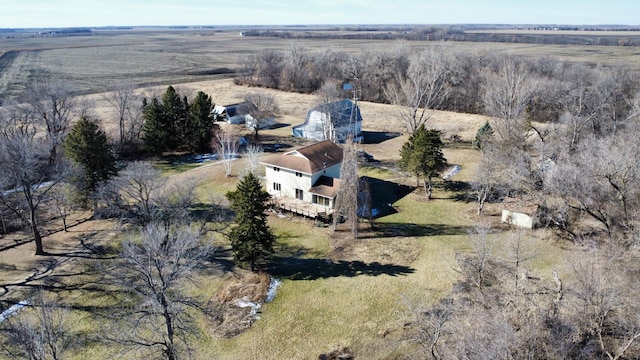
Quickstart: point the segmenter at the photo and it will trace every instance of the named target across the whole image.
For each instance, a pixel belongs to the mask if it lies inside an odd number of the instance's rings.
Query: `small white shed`
[[[539,206],[534,203],[532,199],[507,197],[503,200],[503,208],[501,216],[501,222],[524,228],[531,229],[536,225],[536,222]]]

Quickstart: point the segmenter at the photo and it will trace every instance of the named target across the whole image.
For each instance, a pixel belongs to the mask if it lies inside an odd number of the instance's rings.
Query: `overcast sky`
[[[636,0],[418,0],[99,0],[0,0],[0,28],[44,27],[119,26],[166,25],[280,25],[303,24],[540,24],[611,24],[634,25],[640,24],[640,1]]]

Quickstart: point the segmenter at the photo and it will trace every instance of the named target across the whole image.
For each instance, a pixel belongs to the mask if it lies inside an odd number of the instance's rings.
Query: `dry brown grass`
[[[81,267],[84,257],[92,257],[92,251],[101,246],[107,246],[120,232],[120,227],[115,221],[105,220],[89,220],[90,214],[82,211],[71,215],[67,221],[69,226],[67,233],[62,230],[62,224],[60,220],[50,222],[42,229],[44,248],[51,256],[35,256],[35,245],[29,232],[22,231],[0,236],[0,265],[2,269],[2,275],[0,279],[2,286],[2,301],[20,301],[35,287],[44,285],[48,278],[59,276],[73,272]]]

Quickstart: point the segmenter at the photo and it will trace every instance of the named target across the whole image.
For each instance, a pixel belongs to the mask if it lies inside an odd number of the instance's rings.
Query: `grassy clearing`
[[[186,172],[187,171],[195,169],[203,165],[202,164],[192,163],[172,163],[167,160],[161,160],[159,161],[155,161],[153,165],[157,169],[161,171],[164,175],[169,176]]]
[[[359,176],[365,176],[383,180],[387,180],[397,178],[398,174],[388,169],[378,167],[374,166],[361,166],[358,171]]]

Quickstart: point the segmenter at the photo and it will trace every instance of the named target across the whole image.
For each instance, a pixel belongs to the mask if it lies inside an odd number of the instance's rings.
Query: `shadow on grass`
[[[416,188],[408,186],[385,180],[365,176],[360,179],[368,182],[372,197],[371,201],[374,218],[378,218],[399,212],[392,205],[412,192]]]
[[[362,131],[363,140],[364,144],[379,144],[385,141],[392,139],[401,135],[401,133],[391,132],[382,132]]]
[[[405,266],[390,264],[382,264],[377,262],[367,263],[360,261],[334,261],[326,259],[306,258],[277,257],[272,259],[271,265],[269,266],[268,271],[272,275],[292,280],[308,280],[325,279],[334,277],[377,276],[381,275],[400,276],[414,273],[415,269]]]
[[[0,296],[8,293],[13,289],[21,289],[28,292],[40,289],[48,292],[55,293],[71,292],[80,290],[86,293],[100,294],[100,296],[111,296],[111,291],[105,287],[105,278],[107,274],[103,265],[93,264],[97,266],[85,266],[73,272],[63,273],[59,273],[66,260],[53,257],[44,257],[33,263],[33,272],[21,281],[0,284]]]
[[[270,129],[277,129],[285,127],[291,126],[291,124],[281,123],[275,123],[275,124],[267,128]]]
[[[13,240],[13,243],[0,247],[0,252],[12,249],[20,246],[34,241],[33,238],[25,238],[21,239],[17,239]]]
[[[198,264],[197,268],[206,274],[211,275],[217,275],[227,273],[233,271],[236,265],[233,259],[233,254],[230,248],[216,248],[214,251],[210,252],[203,263]]]
[[[98,260],[103,260],[116,259],[118,251],[115,247],[108,245],[101,244],[94,239],[98,236],[98,232],[91,232],[88,234],[84,234],[78,237],[81,247],[81,249],[63,252],[46,252],[46,256],[73,258],[82,258]]]
[[[373,238],[383,238],[403,236],[424,236],[459,235],[467,235],[473,230],[473,226],[460,226],[441,224],[423,224],[425,225],[406,223],[383,223],[377,222],[370,236],[359,237],[362,239]]]
[[[471,184],[467,182],[462,181],[444,180],[446,181],[439,182],[435,184],[435,187],[442,189],[450,194],[449,199],[456,201],[468,203],[475,201],[475,194],[473,194]]]

